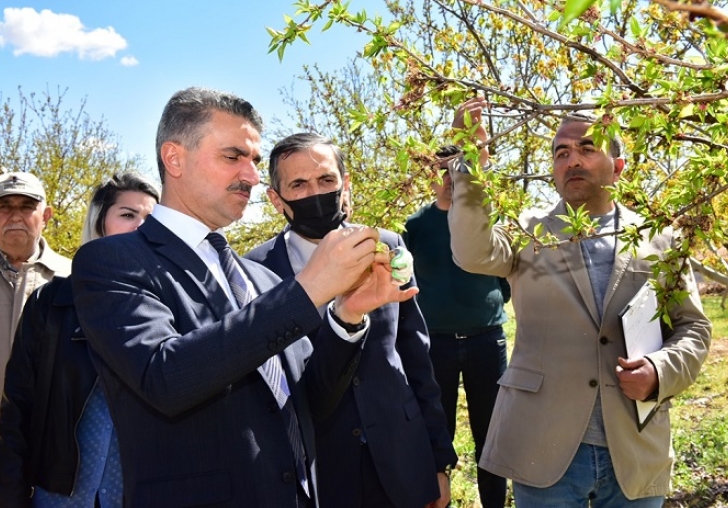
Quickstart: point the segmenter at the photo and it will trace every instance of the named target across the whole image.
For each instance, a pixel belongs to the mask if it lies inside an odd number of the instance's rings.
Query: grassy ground
[[[728,311],[720,310],[720,297],[708,296],[703,299],[705,311],[713,323],[713,341],[710,354],[696,383],[674,400],[671,415],[676,462],[673,474],[673,490],[666,500],[665,508],[728,508]],[[460,458],[459,465],[453,473],[451,488],[454,508],[480,508],[476,482],[476,467],[464,396],[461,386],[455,447]],[[512,318],[506,331],[510,341],[514,335],[514,324]],[[509,485],[507,507],[514,507]]]

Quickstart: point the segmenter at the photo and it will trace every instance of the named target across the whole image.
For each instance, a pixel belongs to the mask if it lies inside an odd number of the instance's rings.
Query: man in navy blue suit
[[[428,352],[429,342],[424,320],[414,300],[386,304],[370,314],[371,328],[365,340],[360,342],[361,356],[353,378],[343,389],[341,403],[331,412],[314,414],[321,503],[322,508],[403,508],[446,507],[450,499],[449,472],[457,460],[448,432]],[[321,246],[333,235],[341,234],[353,226],[344,223],[341,195],[349,192],[349,181],[340,149],[327,138],[312,133],[302,133],[287,137],[276,144],[270,155],[268,195],[276,209],[286,217],[290,226],[276,237],[248,253],[246,257],[259,262],[284,278],[301,273]],[[390,231],[380,230],[381,240],[392,249],[404,245],[401,237]],[[322,314],[329,312],[323,304],[319,310]],[[314,348],[320,347],[316,338]]]
[[[124,502],[126,507],[250,507],[293,508],[318,506],[316,456],[310,412],[329,413],[350,379],[360,354],[360,343],[371,331],[369,312],[384,304],[410,299],[418,290],[391,288],[388,257],[375,253],[376,230],[358,227],[328,236],[298,275],[282,280],[267,269],[229,253],[224,238],[211,236],[242,216],[253,186],[260,182],[256,166],[260,159],[261,118],[248,102],[230,94],[192,87],[174,94],[164,109],[157,133],[158,164],[163,186],[161,203],[137,232],[90,241],[75,256],[72,275],[74,300],[118,433],[124,481]],[[334,299],[335,307],[322,319],[316,308]],[[307,334],[318,344],[315,353]]]

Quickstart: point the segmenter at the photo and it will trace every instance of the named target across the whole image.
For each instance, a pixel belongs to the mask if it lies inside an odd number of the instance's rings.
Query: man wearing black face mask
[[[320,508],[444,508],[450,500],[448,473],[458,460],[449,437],[428,351],[429,345],[425,322],[417,305],[413,299],[403,303],[386,305],[369,314],[370,331],[362,346],[360,361],[350,385],[341,387],[342,400],[332,413],[314,415],[319,478]],[[301,133],[282,139],[271,151],[269,164],[270,184],[268,195],[278,212],[285,216],[291,226],[274,238],[248,253],[246,257],[261,263],[281,276],[290,276],[300,271],[321,239],[330,231],[347,226],[342,208],[341,192],[349,192],[350,184],[340,149],[329,139],[312,133]],[[392,249],[404,245],[402,238],[391,231],[380,230],[380,239]]]
[[[347,217],[342,208],[341,198],[343,187],[337,190],[323,194],[315,194],[299,199],[289,201],[277,195],[281,202],[285,204],[292,211],[293,216],[289,215],[285,207],[281,207],[286,218],[294,232],[305,238],[312,240],[320,240],[330,231],[338,228]],[[269,190],[269,196],[276,192]],[[322,186],[327,183],[323,181]],[[348,177],[345,182],[348,184]]]

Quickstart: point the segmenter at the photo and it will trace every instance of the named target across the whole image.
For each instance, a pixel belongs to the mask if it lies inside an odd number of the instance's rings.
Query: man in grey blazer
[[[389,284],[388,258],[375,254],[377,232],[369,228],[352,229],[331,235],[320,245],[300,274],[282,280],[265,268],[228,252],[224,238],[210,236],[241,217],[253,186],[258,183],[262,121],[250,104],[234,95],[192,87],[175,94],[166,105],[157,132],[158,165],[163,185],[160,205],[136,232],[92,241],[81,248],[73,261],[74,302],[117,429],[124,481],[124,504],[128,507],[242,507],[309,508],[318,506],[316,457],[310,411],[329,411],[337,402],[336,386],[349,380],[359,354],[359,342],[368,332],[367,313],[383,304],[410,299],[417,289],[401,290]],[[336,309],[322,319],[316,308],[335,298]],[[358,334],[349,334],[343,326],[364,322]],[[306,335],[315,331],[316,352]]]
[[[512,287],[517,333],[510,363],[503,378],[479,466],[499,475],[512,478],[518,508],[621,507],[661,507],[668,492],[673,455],[670,441],[669,400],[693,383],[708,352],[712,326],[704,315],[692,272],[683,279],[688,295],[683,302],[668,309],[673,328],[662,325],[663,347],[643,357],[627,358],[618,314],[652,275],[648,256],[660,256],[673,242],[672,230],[648,238],[647,232],[632,254],[615,235],[581,242],[569,242],[554,250],[515,249],[505,228],[490,221],[491,205],[483,206],[484,194],[461,163],[451,166],[454,185],[453,204],[449,216],[454,261],[467,271],[507,277]],[[620,139],[612,139],[607,154],[598,148],[586,133],[592,122],[588,117],[566,117],[553,139],[553,177],[561,199],[551,211],[524,214],[519,221],[531,233],[538,225],[561,240],[569,238],[558,216],[566,214],[566,203],[575,209],[582,205],[600,225],[599,233],[608,233],[642,221],[638,215],[612,200],[606,187],[617,181],[625,165]],[[660,410],[640,433],[635,420],[634,400],[655,400]],[[477,97],[462,104],[452,126],[462,129],[466,111],[479,125],[485,101]],[[476,133],[481,140],[487,139],[482,124]],[[481,164],[487,163],[487,151],[481,151]]]

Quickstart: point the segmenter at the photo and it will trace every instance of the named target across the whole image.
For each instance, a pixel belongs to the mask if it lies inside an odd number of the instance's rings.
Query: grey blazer
[[[659,412],[641,433],[636,429],[634,403],[622,394],[616,376],[617,357],[626,356],[618,314],[652,274],[646,256],[662,254],[672,244],[671,230],[648,238],[646,233],[633,256],[618,240],[613,271],[603,303],[603,319],[599,319],[586,267],[578,243],[572,243],[554,250],[547,249],[535,254],[531,245],[517,253],[503,225],[489,223],[490,207],[483,207],[482,186],[471,184],[470,174],[454,172],[454,202],[449,214],[454,261],[465,270],[509,278],[518,331],[510,364],[499,382],[500,388],[480,466],[492,472],[531,486],[548,487],[560,479],[569,465],[583,437],[597,395],[601,397],[605,431],[618,482],[628,499],[667,495],[673,458],[668,414],[669,400],[695,381],[709,348],[712,327],[704,314],[692,273],[683,280],[689,293],[683,303],[670,309],[673,329],[663,326],[663,349],[647,356],[655,365],[659,378]],[[530,232],[540,223],[545,231],[565,240],[564,223],[556,216],[567,212],[562,202],[549,212],[523,215],[520,224]],[[639,215],[619,206],[620,226],[640,223]]]

